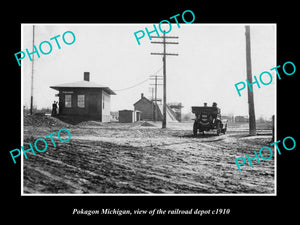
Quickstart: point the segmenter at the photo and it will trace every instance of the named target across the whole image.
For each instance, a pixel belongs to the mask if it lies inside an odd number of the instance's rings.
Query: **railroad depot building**
[[[84,72],[84,77],[83,81],[62,84],[54,86],[49,87],[58,91],[59,91],[58,98],[59,96],[59,115],[70,116],[79,116],[84,117],[89,119],[98,120],[102,122],[110,122],[110,96],[116,94],[109,87],[94,83],[95,82],[90,82],[90,72]]]

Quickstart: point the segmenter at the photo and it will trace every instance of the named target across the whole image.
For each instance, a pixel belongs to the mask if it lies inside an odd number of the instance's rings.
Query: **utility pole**
[[[255,116],[253,91],[254,90],[250,91],[250,88],[248,88],[248,95],[249,121],[249,133],[251,136],[255,136],[256,134],[256,121]],[[252,78],[251,61],[251,57],[250,30],[250,26],[245,26],[246,45],[246,60],[247,74],[247,78],[250,84],[251,82],[252,84]]]
[[[153,101],[154,97],[154,88],[151,87],[151,98]]]
[[[154,91],[155,95],[154,100],[155,98],[154,103],[154,120],[156,123],[157,119],[157,86],[160,85],[164,85],[162,84],[158,84],[157,81],[162,79],[164,77],[157,75],[151,75],[150,78],[150,80],[155,80],[155,83],[154,84],[150,84],[150,85],[154,85]]]
[[[165,30],[163,36],[164,37],[152,36],[150,37],[153,38],[161,38],[164,40],[161,42],[155,41],[151,41],[151,43],[158,44],[163,44],[163,53],[151,53],[151,55],[162,55],[163,57],[163,115],[162,128],[166,128],[166,107],[167,109],[166,102],[166,56],[169,55],[178,56],[178,54],[170,53],[166,53],[166,44],[178,44],[178,42],[172,42],[166,41],[166,38],[177,38],[179,37],[171,36],[165,36]]]
[[[33,112],[33,81],[34,65],[34,55],[33,53],[32,60],[32,68],[31,83],[31,93],[30,108],[30,113],[32,116]],[[32,53],[35,49],[34,48],[34,43],[35,31],[35,27],[33,24],[33,44],[32,49],[33,47]]]
[[[152,87],[150,87],[151,93],[151,100],[153,104],[154,94],[154,88]],[[155,116],[155,106],[153,108],[152,115],[152,119],[154,122]]]

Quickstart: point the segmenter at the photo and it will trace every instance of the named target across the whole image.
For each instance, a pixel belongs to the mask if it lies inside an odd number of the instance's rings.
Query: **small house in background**
[[[124,123],[131,123],[141,120],[141,112],[136,110],[120,110],[119,113],[119,122]]]
[[[84,77],[83,81],[68,83],[52,86],[49,87],[59,91],[59,115],[72,116],[79,116],[84,117],[90,119],[98,120],[102,122],[110,122],[110,95],[116,95],[109,87],[94,83],[95,82],[90,82],[90,72],[84,72]]]
[[[143,93],[142,92],[141,97],[135,104],[134,102],[134,110],[136,111],[140,111],[141,113],[141,120],[146,120],[155,121],[153,120],[162,121],[163,119],[163,105],[161,104],[156,104],[152,101],[144,97]],[[167,105],[166,110],[166,115],[167,121],[172,122],[178,122],[176,115],[176,113],[172,110],[170,106]],[[180,116],[181,118],[181,113]]]
[[[138,111],[142,112],[141,119],[144,120],[154,120],[154,103],[145,97],[144,96],[142,92],[141,97],[142,98],[135,103],[134,104],[134,110],[138,110]]]

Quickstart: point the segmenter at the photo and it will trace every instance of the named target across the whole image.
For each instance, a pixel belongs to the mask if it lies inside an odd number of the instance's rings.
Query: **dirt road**
[[[271,130],[261,130],[259,135],[253,138],[247,136],[247,130],[245,126],[229,127],[227,135],[217,136],[213,133],[192,137],[192,123],[180,123],[168,124],[168,129],[161,129],[159,124],[141,123],[129,124],[109,123],[105,124],[94,121],[90,121],[68,126],[72,136],[70,141],[62,144],[57,138],[53,138],[58,146],[54,148],[49,139],[48,150],[35,156],[30,155],[28,159],[24,159],[24,193],[37,193],[48,194],[62,193],[69,194],[78,193],[103,194],[126,193],[145,194],[149,193],[180,194],[221,194],[240,193],[270,194],[274,193],[274,159],[263,161],[259,164],[253,160],[253,168],[246,164],[241,167],[242,171],[238,171],[234,158],[247,155],[252,156],[254,150],[258,151],[263,146],[269,145],[271,138]],[[54,125],[40,126],[24,125],[24,147],[28,146],[28,142],[33,143],[35,139],[45,136],[67,126],[63,123]],[[42,143],[40,149],[44,147]]]

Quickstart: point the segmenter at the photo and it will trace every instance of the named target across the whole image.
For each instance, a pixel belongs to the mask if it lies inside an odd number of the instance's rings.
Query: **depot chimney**
[[[84,72],[84,81],[90,81],[90,73],[88,72]]]

